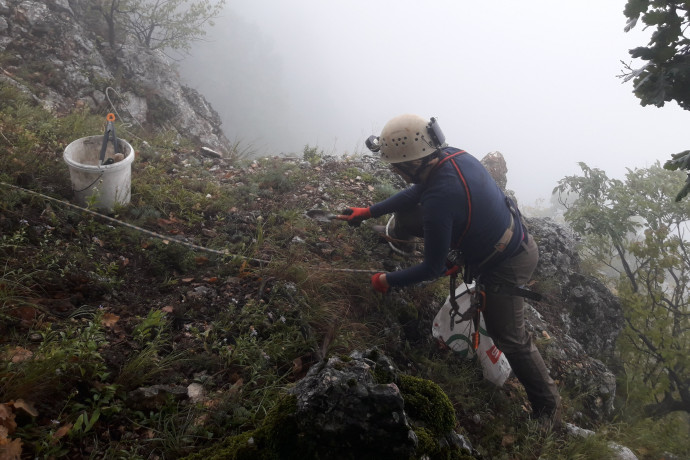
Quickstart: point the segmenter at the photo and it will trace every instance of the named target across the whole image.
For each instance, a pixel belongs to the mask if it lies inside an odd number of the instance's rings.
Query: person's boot
[[[539,421],[540,425],[546,430],[557,431],[562,427],[561,408],[561,399],[557,387],[551,378],[544,362],[538,350],[534,349],[524,353],[512,353],[506,356],[515,375],[524,387],[533,410],[532,418]]]

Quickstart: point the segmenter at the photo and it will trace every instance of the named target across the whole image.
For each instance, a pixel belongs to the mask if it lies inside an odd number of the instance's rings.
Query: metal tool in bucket
[[[114,125],[115,117],[114,113],[108,113],[106,119],[107,121],[99,157],[100,165],[109,165],[114,163],[114,159],[112,157],[105,160],[105,155],[107,147],[108,142],[112,134],[112,140],[114,148],[114,154],[118,154],[118,142]]]

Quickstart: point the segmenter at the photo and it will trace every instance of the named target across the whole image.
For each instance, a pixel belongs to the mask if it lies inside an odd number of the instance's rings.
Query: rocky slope
[[[164,57],[126,44],[114,51],[84,22],[88,1],[49,0],[44,2],[28,0],[0,0],[0,79],[21,89],[57,115],[76,109],[85,109],[100,113],[116,111],[123,122],[139,124],[149,129],[173,129],[181,136],[229,155],[231,148],[220,127],[219,117],[203,96],[180,83],[173,68]],[[612,415],[616,379],[607,365],[612,358],[613,346],[622,326],[622,313],[615,297],[597,280],[580,274],[575,234],[547,219],[529,219],[530,231],[540,245],[541,257],[532,289],[544,294],[544,301],[527,303],[529,328],[540,339],[539,344],[554,378],[563,390],[581,395],[581,407],[568,407],[567,418],[586,427]],[[303,184],[289,196],[281,196],[290,210],[306,203],[326,209],[337,209],[345,205],[366,204],[341,202],[334,192],[342,188],[363,186],[358,179],[342,180],[341,176],[329,175],[329,171],[342,171],[338,159],[325,158],[313,163],[297,159],[289,160],[304,169],[317,167],[323,173],[318,185]],[[201,163],[226,186],[241,186],[251,175],[271,173],[258,165],[235,170],[224,158],[204,159],[192,155],[179,161]],[[396,340],[432,344],[431,327],[438,305],[430,302],[420,307],[418,319],[402,327],[391,326],[385,333],[398,336]],[[348,161],[347,167],[375,177],[387,177],[392,174],[370,156]],[[239,232],[245,223],[255,231],[258,209],[247,212],[235,209],[224,222]],[[202,284],[181,295],[208,305],[219,299],[212,287]],[[487,166],[502,186],[507,185],[505,160],[496,152],[487,157]],[[395,294],[389,300],[394,307],[407,308],[411,298]],[[335,249],[327,240],[315,246],[326,257]],[[307,424],[306,429],[318,429],[322,424]],[[369,254],[373,259],[381,256],[380,249]],[[390,183],[401,186],[400,180],[391,176]],[[403,261],[387,262],[392,269]],[[297,392],[309,386],[305,383],[296,387]],[[297,394],[298,400],[305,401],[307,395]],[[389,387],[384,397],[396,392]]]

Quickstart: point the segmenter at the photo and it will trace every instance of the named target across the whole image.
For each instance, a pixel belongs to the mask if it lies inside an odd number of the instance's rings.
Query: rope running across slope
[[[226,250],[219,250],[205,247],[173,237],[154,232],[91,210],[30,190],[17,186],[1,182],[0,185],[10,188],[23,193],[31,194],[61,205],[69,207],[83,213],[89,214],[109,222],[126,227],[155,238],[171,241],[199,251],[210,253],[226,257],[236,258],[263,265],[270,264],[271,260],[259,259],[235,254],[231,254]],[[355,269],[324,267],[318,267],[319,270],[325,270],[341,272],[362,273],[375,273],[381,270],[365,269]]]

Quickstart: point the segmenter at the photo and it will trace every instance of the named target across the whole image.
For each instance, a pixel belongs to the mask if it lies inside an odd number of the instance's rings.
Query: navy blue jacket
[[[506,197],[489,173],[477,159],[466,152],[442,163],[432,171],[424,183],[413,185],[387,199],[372,206],[370,210],[373,217],[414,208],[417,204],[421,204],[423,215],[424,239],[424,259],[422,263],[400,271],[388,273],[386,279],[391,286],[404,286],[439,277],[446,271],[446,256],[451,248],[459,248],[468,264],[476,266],[494,251],[494,247],[509,226],[512,214],[506,203]],[[520,221],[516,219],[516,230],[510,242],[502,254],[504,258],[516,252],[524,236]],[[457,153],[459,149],[448,147],[442,150],[447,154]],[[472,201],[468,200],[468,190]]]

